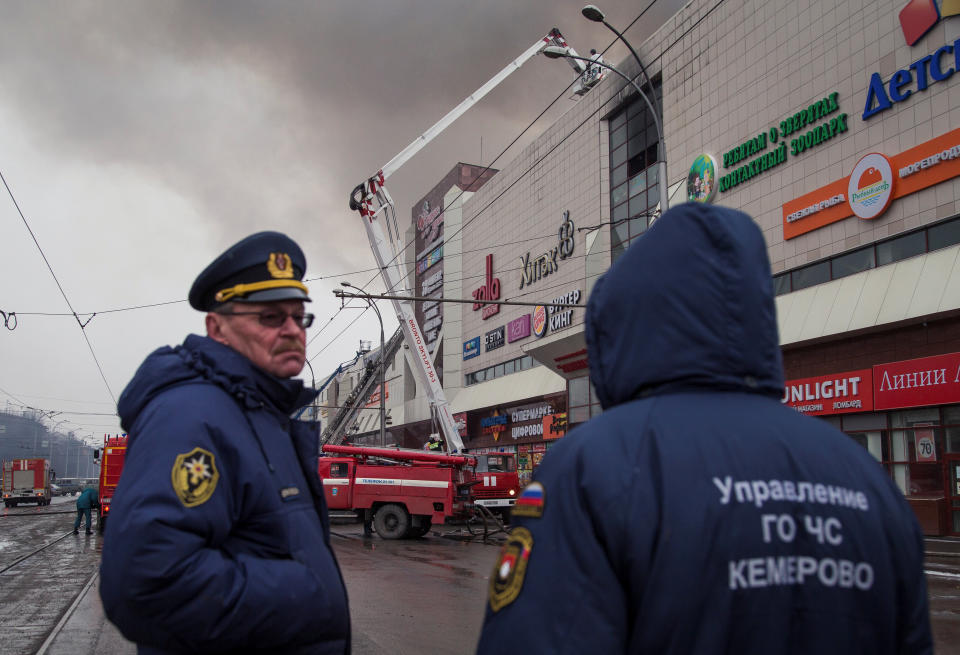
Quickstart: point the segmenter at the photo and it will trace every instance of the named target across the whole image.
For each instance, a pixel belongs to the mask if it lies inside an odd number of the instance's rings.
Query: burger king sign
[[[532,317],[532,330],[535,337],[540,338],[546,334],[547,330],[547,314],[546,307],[542,305],[537,305],[534,309]]]

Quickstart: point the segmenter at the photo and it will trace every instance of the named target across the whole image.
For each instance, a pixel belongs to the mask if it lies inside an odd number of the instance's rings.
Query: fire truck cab
[[[477,483],[472,490],[475,504],[484,506],[492,511],[508,516],[510,508],[514,505],[519,492],[519,483],[516,466],[516,456],[506,453],[477,454],[477,467],[472,474]]]
[[[376,531],[384,539],[425,536],[433,523],[442,523],[448,518],[468,518],[472,511],[471,488],[475,485],[466,474],[465,467],[475,465],[473,458],[412,450],[325,445],[322,450],[330,456],[319,457],[318,472],[323,484],[325,499],[330,510],[354,511],[360,514],[371,511]]]

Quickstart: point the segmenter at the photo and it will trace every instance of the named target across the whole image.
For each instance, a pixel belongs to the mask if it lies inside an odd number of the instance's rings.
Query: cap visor
[[[280,287],[282,288],[267,289],[254,292],[243,298],[235,298],[229,299],[233,302],[257,302],[255,303],[289,300],[298,300],[306,302],[311,302],[309,296],[300,289],[295,287]]]

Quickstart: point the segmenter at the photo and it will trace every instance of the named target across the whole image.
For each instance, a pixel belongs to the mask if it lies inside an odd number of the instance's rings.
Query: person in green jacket
[[[85,517],[86,534],[92,534],[91,525],[91,508],[99,506],[97,491],[91,486],[87,486],[82,492],[76,501],[77,515],[75,520],[73,534],[79,534],[79,529],[81,522],[81,518]]]

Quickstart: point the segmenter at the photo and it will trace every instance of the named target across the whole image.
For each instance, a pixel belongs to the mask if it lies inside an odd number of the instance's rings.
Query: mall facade
[[[829,1],[693,0],[637,49],[651,80],[636,78],[656,107],[662,108],[668,179],[658,179],[658,129],[653,115],[633,87],[612,74],[586,94],[515,159],[465,190],[462,164],[412,210],[409,238],[417,240],[416,256],[409,263],[418,296],[475,300],[474,304],[428,303],[418,309],[467,449],[477,452],[498,450],[516,453],[527,480],[549,448],[571,428],[601,411],[591,389],[583,327],[584,306],[595,281],[659,215],[660,184],[666,184],[671,205],[690,200],[737,208],[752,216],[764,232],[772,268],[787,383],[784,403],[836,425],[876,457],[908,499],[927,534],[960,535],[960,19],[958,3],[896,0]],[[419,404],[406,418],[429,418],[406,368],[396,364],[396,403]],[[630,77],[641,73],[633,57],[614,64]],[[531,305],[492,305],[489,300],[521,301]]]

